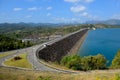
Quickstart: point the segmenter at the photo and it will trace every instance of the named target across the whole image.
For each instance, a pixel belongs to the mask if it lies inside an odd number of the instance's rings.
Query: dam
[[[78,51],[80,47],[86,36],[89,29],[82,29],[80,30],[79,30],[70,34],[64,36],[64,37],[57,39],[54,40],[46,43],[44,46],[45,47],[39,47],[36,52],[36,55],[38,59],[41,59],[45,61],[57,62],[59,63],[63,56],[73,54],[77,54]]]

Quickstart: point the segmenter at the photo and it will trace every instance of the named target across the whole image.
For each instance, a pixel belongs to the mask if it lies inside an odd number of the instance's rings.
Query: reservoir
[[[82,56],[81,57],[85,56],[94,55],[101,54],[105,56],[108,61],[108,65],[110,65],[112,60],[116,54],[119,49],[120,51],[120,28],[106,28],[108,29],[103,29],[89,30],[87,35],[86,38],[81,46],[81,47],[78,52],[78,55]]]

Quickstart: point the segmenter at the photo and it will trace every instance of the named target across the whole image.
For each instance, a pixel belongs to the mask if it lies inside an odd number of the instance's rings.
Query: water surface
[[[80,49],[79,50],[78,54],[82,57],[84,56],[93,55],[97,55],[99,53],[103,54],[106,58],[108,60],[109,60],[108,66],[109,65],[110,65],[111,62],[117,52],[120,48],[120,28],[111,28],[107,29],[103,29],[91,30],[89,31],[87,36]]]

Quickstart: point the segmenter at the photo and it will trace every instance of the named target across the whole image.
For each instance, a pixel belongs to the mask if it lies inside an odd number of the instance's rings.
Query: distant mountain
[[[3,26],[8,26],[6,27],[11,26],[12,27],[13,26],[17,26],[22,27],[20,26],[24,27],[22,26],[27,27],[57,27],[58,25],[59,24],[46,23],[27,23],[21,22],[19,23],[2,23],[1,22],[0,27]]]
[[[88,21],[84,24],[100,24],[113,25],[120,25],[120,20],[118,19],[109,19],[111,20],[101,21],[94,21],[96,20],[90,21]]]
[[[75,25],[75,24],[61,23],[55,23],[57,24],[51,23],[27,23],[22,22],[18,23],[0,23],[0,33],[11,32],[13,32],[17,30],[20,31],[20,30],[25,31],[30,30],[31,31],[35,29],[40,29],[43,28],[41,29],[46,28],[51,28],[62,27],[66,27],[67,25],[67,27]]]
[[[20,28],[27,27],[40,27],[44,28],[49,27],[60,27],[72,25],[76,25],[75,24],[65,23],[27,23],[21,22],[19,23],[0,23],[0,28],[5,27],[3,28],[15,27],[16,29],[16,27]]]

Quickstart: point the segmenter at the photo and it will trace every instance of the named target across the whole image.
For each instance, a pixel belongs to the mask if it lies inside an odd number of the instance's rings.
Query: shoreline
[[[68,55],[71,54],[77,54],[84,41],[85,40],[87,35],[88,35],[89,30],[79,39],[80,40],[76,42],[76,43],[68,54]]]

